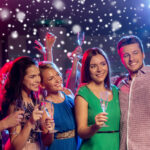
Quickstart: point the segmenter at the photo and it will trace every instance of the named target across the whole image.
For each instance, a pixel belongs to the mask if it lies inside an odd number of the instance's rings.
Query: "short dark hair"
[[[92,48],[87,50],[86,50],[83,56],[82,62],[81,75],[81,83],[87,83],[91,81],[90,72],[89,70],[91,58],[94,56],[98,55],[99,54],[103,56],[106,61],[106,62],[108,66],[108,73],[104,81],[105,87],[109,89],[110,89],[110,65],[106,54],[102,49],[98,48]]]
[[[117,45],[117,49],[119,54],[120,54],[120,48],[127,45],[136,43],[139,44],[139,48],[140,48],[142,53],[144,53],[143,45],[141,39],[138,37],[134,35],[129,35],[127,36],[123,36],[119,41]]]

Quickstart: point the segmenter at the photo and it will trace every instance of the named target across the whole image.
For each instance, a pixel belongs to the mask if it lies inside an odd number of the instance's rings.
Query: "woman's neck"
[[[94,82],[92,82],[87,85],[97,98],[100,98],[100,94],[101,92],[105,92],[105,91],[109,92],[109,98],[108,99],[109,101],[113,99],[112,91],[111,91],[107,89],[106,88],[104,85],[104,83],[97,84]]]
[[[31,90],[30,92],[25,90],[22,90],[22,97],[23,101],[30,102],[32,101],[31,96]]]
[[[50,96],[56,97],[60,96],[60,91],[56,91],[58,92],[48,92],[47,97]]]
[[[49,92],[46,98],[46,99],[54,102],[55,103],[59,103],[63,101],[64,99],[64,95],[60,92],[62,91],[59,91],[55,93],[51,92]]]
[[[107,90],[106,89],[104,85],[104,82],[98,84],[94,82],[90,82],[88,85],[88,87],[94,90],[103,91]]]

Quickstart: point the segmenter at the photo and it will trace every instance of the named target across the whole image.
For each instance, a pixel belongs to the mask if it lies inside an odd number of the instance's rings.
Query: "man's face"
[[[142,65],[143,67],[144,54],[141,50],[138,43],[133,43],[135,44],[131,44],[121,47],[120,50],[120,54],[121,60],[126,69],[130,72],[128,73],[137,73],[140,68],[141,70]]]

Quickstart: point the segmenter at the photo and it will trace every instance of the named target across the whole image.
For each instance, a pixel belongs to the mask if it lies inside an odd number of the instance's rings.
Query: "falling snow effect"
[[[58,37],[53,48],[54,60],[61,70],[65,71],[66,68],[71,66],[71,62],[66,55],[71,53],[77,45],[77,33],[84,31],[85,33],[85,39],[84,43],[82,47],[84,52],[87,48],[95,47],[99,47],[105,50],[111,62],[112,72],[118,73],[125,69],[120,64],[119,56],[117,55],[116,48],[117,41],[124,35],[133,34],[139,36],[142,40],[144,45],[146,56],[146,62],[150,63],[150,21],[149,17],[150,11],[150,1],[140,0],[135,2],[135,0],[91,0],[93,1],[85,0],[33,0],[27,1],[15,0],[17,1],[9,0],[2,0],[0,3],[0,38],[1,44],[0,49],[5,55],[5,62],[12,60],[18,56],[27,55],[37,58],[38,60],[42,60],[42,56],[34,47],[34,40],[38,40],[44,44],[45,40],[45,36],[46,32],[50,32],[54,33]]]
[[[24,21],[25,17],[25,13],[23,12],[18,12],[16,15],[17,20],[22,23]]]
[[[13,39],[17,39],[18,37],[18,32],[17,31],[13,31],[11,34],[11,38]]]
[[[0,13],[0,17],[2,21],[4,21],[8,19],[9,19],[10,15],[10,14],[9,10],[5,8],[1,8]]]
[[[53,5],[55,9],[62,11],[65,9],[65,5],[64,5],[63,1],[59,0],[53,0]]]

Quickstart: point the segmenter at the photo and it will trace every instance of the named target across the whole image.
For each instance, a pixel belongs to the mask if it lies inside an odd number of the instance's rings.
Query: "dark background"
[[[85,31],[85,39],[84,43],[82,47],[84,51],[89,48],[94,47],[99,47],[105,50],[110,60],[113,74],[119,74],[125,72],[124,68],[117,53],[116,46],[119,39],[124,35],[134,34],[140,37],[143,43],[146,55],[146,59],[145,60],[146,64],[150,64],[150,16],[149,18],[150,10],[150,0],[0,0],[0,67],[6,62],[10,61],[19,56],[27,55],[39,60],[43,60],[42,55],[34,48],[35,44],[34,43],[35,39],[38,40],[44,44],[44,39],[46,32],[52,32],[57,36],[57,40],[55,44],[53,49],[54,61],[58,66],[63,73],[64,73],[67,68],[71,66],[71,61],[67,57],[67,52],[73,51],[77,45],[77,31]]]

